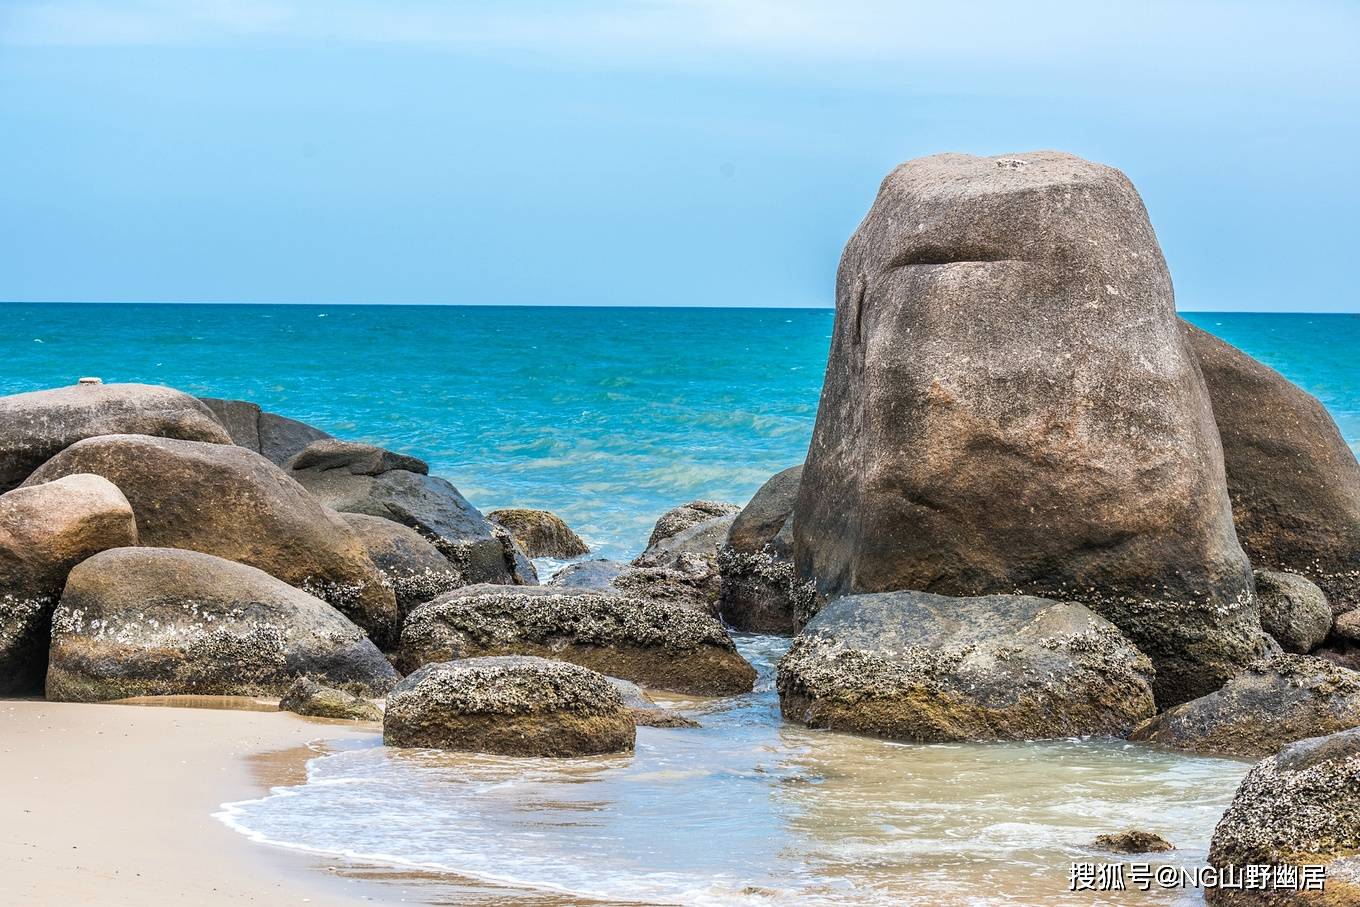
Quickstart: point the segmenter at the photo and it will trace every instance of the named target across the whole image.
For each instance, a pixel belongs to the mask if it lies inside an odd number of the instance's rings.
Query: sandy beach
[[[330,879],[307,868],[306,857],[256,845],[211,817],[222,802],[259,795],[263,785],[300,779],[308,744],[358,737],[374,730],[276,712],[8,700],[0,704],[0,861],[6,879],[0,902],[35,906],[72,904],[141,907],[148,904],[253,905],[374,903],[374,895],[346,892],[363,883]]]

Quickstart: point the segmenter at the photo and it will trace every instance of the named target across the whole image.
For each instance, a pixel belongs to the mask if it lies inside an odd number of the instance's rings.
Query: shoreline
[[[224,804],[255,799],[276,787],[303,783],[309,759],[379,733],[374,726],[309,718],[267,708],[265,703],[221,697],[170,698],[136,703],[69,703],[30,699],[0,699],[0,867],[4,867],[7,896],[30,907],[62,907],[74,903],[112,907],[144,907],[148,904],[264,905],[417,903],[516,904],[537,907],[593,903],[545,892],[503,887],[450,874],[378,864],[253,840],[217,817]]]
[[[137,907],[160,902],[212,905],[324,903],[342,905],[374,903],[377,898],[328,883],[324,874],[309,870],[301,854],[287,860],[279,848],[261,848],[214,817],[222,803],[261,795],[260,785],[300,781],[311,744],[356,739],[372,731],[273,711],[70,703],[25,699],[0,702],[0,851],[9,897],[34,907],[75,903]]]

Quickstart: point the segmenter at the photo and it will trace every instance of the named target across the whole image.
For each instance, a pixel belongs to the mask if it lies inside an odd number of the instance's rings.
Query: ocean
[[[906,745],[802,728],[781,721],[772,673],[787,640],[738,634],[738,647],[760,669],[761,681],[750,695],[707,701],[664,700],[700,721],[700,729],[639,729],[635,756],[551,761],[386,749],[378,738],[309,760],[306,779],[221,808],[217,818],[255,840],[363,865],[451,874],[493,886],[552,894],[560,904],[594,897],[610,902],[712,904],[1085,904],[1089,898],[1066,891],[1071,864],[1107,862],[1089,846],[1095,835],[1137,826],[1166,834],[1179,848],[1161,860],[1188,867],[1204,860],[1210,834],[1249,763],[1181,755],[1115,740],[933,746]],[[483,509],[515,505],[550,509],[567,519],[602,556],[629,557],[640,550],[657,515],[695,497],[744,502],[766,477],[802,459],[813,425],[833,319],[828,310],[0,304],[0,394],[68,384],[82,376],[168,384],[196,394],[243,398],[335,433],[421,456]],[[1197,313],[1186,317],[1278,369],[1325,402],[1353,447],[1360,436],[1360,317]],[[1140,892],[1138,903],[1198,902],[1193,891]]]
[[[72,383],[82,376],[170,385],[194,394],[246,399],[350,439],[369,441],[424,458],[482,510],[513,506],[551,509],[567,520],[602,557],[630,557],[640,551],[657,516],[675,505],[701,497],[743,503],[768,476],[803,459],[814,421],[834,314],[827,309],[785,309],[62,304],[0,304],[0,395]],[[1193,313],[1185,317],[1271,365],[1324,401],[1354,446],[1360,433],[1360,315]]]

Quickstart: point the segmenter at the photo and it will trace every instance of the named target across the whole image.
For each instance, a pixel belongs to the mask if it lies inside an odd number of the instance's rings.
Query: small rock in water
[[[384,741],[388,746],[438,748],[516,756],[570,757],[633,751],[636,730],[634,720],[618,691],[604,675],[570,663],[526,656],[498,656],[429,664],[409,676],[389,693],[384,721]]]
[[[651,699],[637,684],[619,678],[607,677],[606,679],[620,692],[625,708],[631,713],[636,725],[660,728],[679,728],[698,727],[699,723],[673,710],[664,708]]]
[[[489,520],[505,528],[523,548],[528,557],[574,558],[589,553],[589,547],[563,520],[549,511],[518,508],[493,510],[486,515]]]
[[[382,720],[382,712],[376,705],[368,700],[347,692],[324,686],[306,677],[298,677],[285,692],[279,703],[279,709],[304,716],[377,722]]]
[[[1133,854],[1167,852],[1175,849],[1174,845],[1158,834],[1144,830],[1130,829],[1118,833],[1097,835],[1093,844],[1096,849],[1117,853]]]

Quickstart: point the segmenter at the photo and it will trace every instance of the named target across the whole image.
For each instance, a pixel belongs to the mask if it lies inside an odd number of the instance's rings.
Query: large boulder
[[[100,701],[138,696],[182,694],[281,696],[296,677],[306,675],[364,696],[383,696],[398,678],[388,661],[359,628],[326,603],[255,568],[198,552],[167,548],[118,548],[96,554],[72,570],[54,616],[46,692],[49,700]]]
[[[1257,764],[1241,783],[1232,802],[1215,829],[1208,854],[1209,863],[1223,873],[1231,872],[1240,882],[1247,866],[1267,866],[1272,874],[1265,889],[1217,886],[1205,889],[1205,901],[1215,907],[1263,905],[1360,905],[1360,758],[1360,728],[1299,741]],[[1280,875],[1282,866],[1291,876]]]
[[[828,603],[804,629],[778,666],[778,689],[784,716],[811,726],[919,742],[1013,740],[1092,735],[1123,735],[1154,712],[1151,663],[1110,623],[1081,605],[1024,596],[946,597],[917,591],[846,596]]]
[[[77,473],[92,473],[107,478],[121,489],[134,509],[141,544],[198,551],[250,565],[328,601],[366,630],[380,646],[388,643],[395,631],[397,612],[394,596],[368,557],[362,541],[347,524],[267,459],[242,447],[132,435],[109,435],[84,440],[65,449],[35,472],[28,482],[38,483]]]
[[[315,441],[289,462],[290,475],[325,505],[338,511],[382,517],[413,528],[433,543],[469,582],[513,582],[514,550],[510,537],[498,535],[493,525],[446,480],[428,474],[423,461],[396,455],[372,445],[332,440]]]
[[[406,672],[431,662],[501,654],[535,655],[568,661],[649,687],[699,695],[724,695],[751,691],[756,671],[738,654],[729,635],[717,620],[686,607],[613,594],[549,586],[497,586],[485,584],[458,589],[418,608],[407,618],[395,662]]]
[[[73,566],[105,549],[137,545],[138,539],[132,507],[116,486],[97,475],[72,475],[41,485],[15,489],[0,495],[0,696],[41,692],[46,671],[52,613]]]
[[[1290,742],[1360,726],[1360,673],[1337,666],[1323,659],[1293,654],[1282,654],[1254,664],[1218,691],[1172,708],[1142,723],[1129,738],[1208,755],[1255,757],[1276,753]]]
[[[467,585],[466,580],[436,548],[415,530],[384,518],[362,514],[342,513],[341,517],[360,538],[370,559],[394,594],[398,613],[397,624],[398,632],[408,613],[418,606],[456,588]]]
[[[303,422],[263,410],[256,404],[248,401],[212,398],[200,398],[227,430],[233,442],[261,454],[277,465],[283,465],[313,442],[331,438],[330,434]]]
[[[389,695],[384,718],[384,743],[399,747],[430,747],[514,756],[566,757],[628,752],[634,748],[635,721],[606,677],[573,664],[533,657],[507,656],[478,658],[426,665],[402,681]]]
[[[1115,623],[1155,663],[1158,701],[1173,705],[1215,689],[1263,651],[1249,564],[1235,537],[1218,436],[1207,393],[1176,316],[1170,277],[1142,202],[1127,178],[1116,170],[1056,151],[992,158],[949,153],[910,161],[891,172],[840,261],[835,325],[823,392],[793,520],[795,565],[823,596],[908,589],[962,596],[1019,592],[1082,602]]]
[[[778,473],[762,485],[745,508],[736,516],[718,556],[718,567],[721,578],[719,608],[722,618],[738,630],[789,635],[799,631],[811,617],[816,607],[814,586],[797,575],[792,558],[793,516],[803,469],[801,464]]]
[[[660,542],[677,534],[692,526],[712,519],[737,513],[741,508],[734,504],[707,500],[697,500],[674,508],[664,514],[657,521],[649,538],[647,548],[652,549]]]
[[[507,530],[529,557],[573,558],[589,553],[589,547],[563,520],[549,511],[518,508],[494,510],[487,514],[487,519]]]
[[[1223,456],[1238,538],[1255,566],[1305,575],[1323,589],[1338,614],[1360,605],[1360,465],[1323,404],[1270,368],[1191,324],[1182,326],[1203,375],[1222,440]]]
[[[207,408],[191,396],[167,387],[136,384],[96,384],[73,386],[0,397],[0,493],[16,487],[48,459],[75,442],[100,435],[132,433],[223,444],[232,443],[229,436]]]
[[[1263,629],[1278,642],[1285,651],[1303,654],[1312,651],[1326,639],[1333,625],[1333,611],[1327,597],[1315,583],[1297,574],[1266,570],[1255,570],[1254,575]]]

